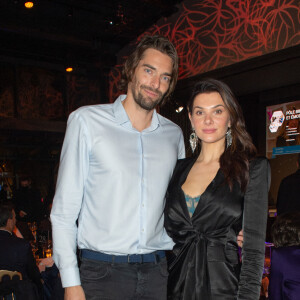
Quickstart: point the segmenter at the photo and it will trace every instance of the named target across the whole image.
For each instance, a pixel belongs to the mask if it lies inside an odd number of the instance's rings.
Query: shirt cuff
[[[79,272],[79,268],[77,267],[75,268],[62,269],[58,270],[60,271],[61,280],[63,288],[68,287],[74,286],[81,285],[80,277]]]

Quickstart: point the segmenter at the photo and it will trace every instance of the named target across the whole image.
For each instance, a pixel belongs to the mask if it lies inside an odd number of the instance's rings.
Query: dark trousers
[[[87,300],[141,300],[166,300],[167,296],[167,283],[168,275],[166,258],[161,259],[158,263],[115,263],[98,261],[82,258],[81,261],[80,272],[81,282]]]

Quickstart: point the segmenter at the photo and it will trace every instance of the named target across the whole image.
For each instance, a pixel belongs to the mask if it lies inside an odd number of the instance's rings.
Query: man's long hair
[[[146,35],[142,38],[134,52],[128,57],[124,65],[122,72],[120,83],[118,85],[119,90],[127,90],[128,83],[132,81],[135,70],[147,49],[154,49],[162,53],[168,55],[172,59],[173,65],[170,85],[162,103],[163,104],[169,99],[176,86],[178,75],[178,56],[176,50],[174,46],[166,37],[157,35],[151,36]]]

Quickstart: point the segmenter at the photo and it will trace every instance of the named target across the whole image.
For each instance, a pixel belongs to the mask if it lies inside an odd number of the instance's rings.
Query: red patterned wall
[[[144,34],[160,34],[168,37],[176,46],[180,59],[179,79],[186,78],[247,59],[292,46],[300,44],[300,0],[205,0],[201,1],[195,0],[187,0],[180,5],[178,13],[167,19],[162,19],[137,39],[138,42]],[[119,93],[117,89],[117,83],[120,79],[121,65],[117,65],[110,72],[110,102],[114,100]],[[123,61],[136,44],[132,45],[124,50],[118,60]]]

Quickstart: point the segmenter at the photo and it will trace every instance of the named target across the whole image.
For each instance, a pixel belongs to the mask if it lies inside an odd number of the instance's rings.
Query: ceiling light
[[[35,5],[34,4],[32,1],[26,1],[24,4],[26,8],[30,9],[31,8]]]
[[[66,72],[72,72],[73,70],[73,68],[71,67],[67,67],[66,70]]]

